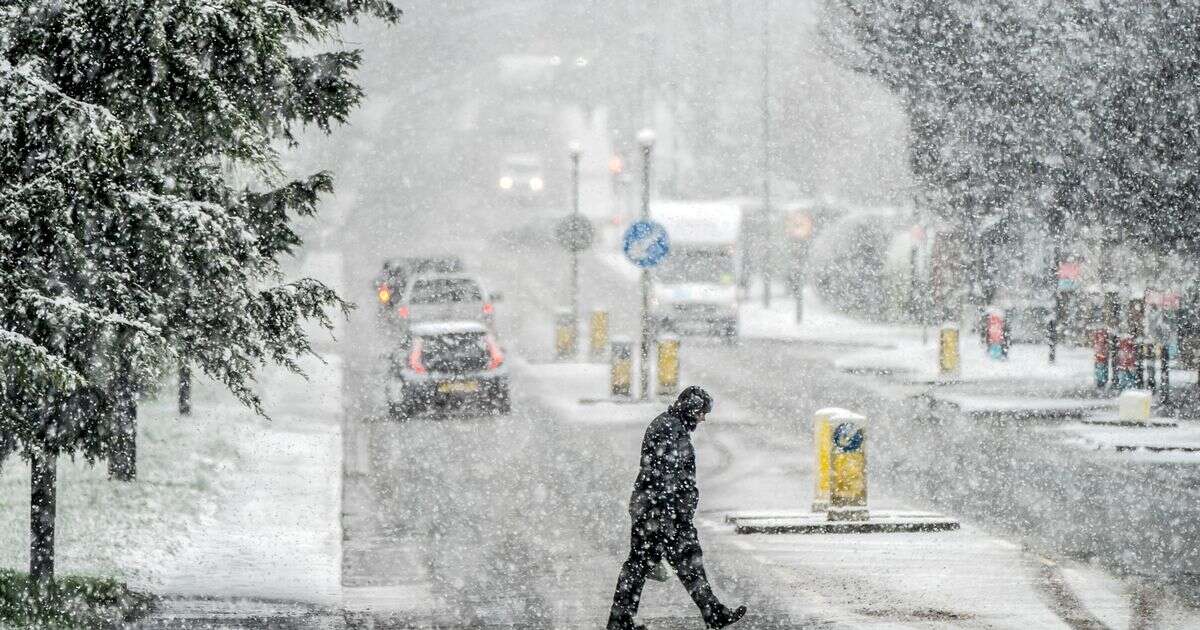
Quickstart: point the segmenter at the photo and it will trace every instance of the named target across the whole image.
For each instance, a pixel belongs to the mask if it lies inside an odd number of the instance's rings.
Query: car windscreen
[[[482,301],[482,295],[479,287],[473,280],[462,278],[430,278],[415,281],[411,292],[410,303],[415,304],[428,304]]]
[[[709,283],[732,284],[734,280],[734,261],[732,253],[726,249],[679,249],[671,252],[653,271],[657,281],[663,283]]]
[[[479,332],[465,332],[463,333],[449,333],[422,337],[422,359],[425,366],[431,371],[440,372],[458,373],[485,369],[489,363],[490,355],[485,336]]]

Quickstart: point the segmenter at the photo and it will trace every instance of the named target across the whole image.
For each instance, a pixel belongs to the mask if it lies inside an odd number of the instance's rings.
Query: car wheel
[[[492,409],[496,414],[505,415],[511,413],[511,401],[508,387],[507,386],[497,390],[492,403]]]

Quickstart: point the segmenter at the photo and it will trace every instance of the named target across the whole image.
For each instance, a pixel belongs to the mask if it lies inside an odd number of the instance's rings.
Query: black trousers
[[[636,614],[647,575],[664,557],[674,569],[678,578],[700,610],[705,621],[711,620],[721,606],[710,586],[702,563],[702,552],[695,527],[690,523],[674,523],[648,519],[634,520],[631,530],[630,554],[622,567],[616,588],[608,626],[610,630],[626,627]]]

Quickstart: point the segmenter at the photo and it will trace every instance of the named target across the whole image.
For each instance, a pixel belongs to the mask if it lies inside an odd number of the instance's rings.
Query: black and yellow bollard
[[[597,361],[602,360],[608,345],[608,315],[607,311],[601,309],[597,309],[592,312],[590,320],[589,350],[592,360]]]
[[[632,394],[632,343],[629,339],[622,337],[616,337],[611,341],[610,364],[610,392],[613,397],[629,398]]]
[[[814,460],[814,490],[812,508],[812,512],[824,512],[828,509],[830,501],[830,473],[832,449],[833,417],[841,414],[850,413],[843,409],[834,407],[820,409],[815,412],[813,418],[813,438],[815,447]]]
[[[568,309],[562,309],[556,312],[555,325],[555,341],[556,357],[561,360],[574,359],[577,352],[577,338],[576,321],[573,313]]]
[[[828,521],[866,521],[869,517],[867,506],[866,418],[857,414],[846,412],[833,415],[831,419],[834,426],[831,437],[830,482],[830,502],[826,513]]]
[[[947,324],[941,327],[939,337],[939,353],[938,357],[939,367],[939,374],[943,377],[957,377],[960,373],[959,330],[957,326]]]
[[[661,396],[675,396],[679,388],[679,347],[680,343],[677,337],[668,335],[661,337],[657,340],[657,393]]]

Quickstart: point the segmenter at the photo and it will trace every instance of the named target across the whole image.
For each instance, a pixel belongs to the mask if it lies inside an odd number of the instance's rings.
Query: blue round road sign
[[[862,430],[853,423],[845,422],[836,426],[833,432],[832,439],[834,447],[838,452],[847,453],[851,453],[857,451],[861,448],[864,438]]]
[[[665,228],[659,223],[648,220],[640,220],[630,225],[623,237],[623,251],[627,259],[639,267],[648,268],[657,265],[669,252],[669,239]]]

